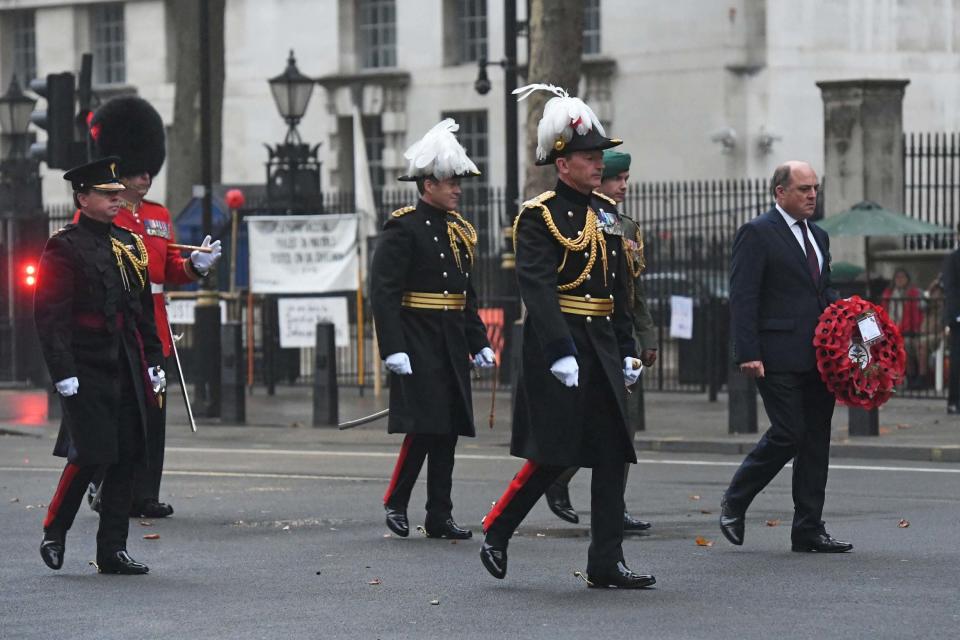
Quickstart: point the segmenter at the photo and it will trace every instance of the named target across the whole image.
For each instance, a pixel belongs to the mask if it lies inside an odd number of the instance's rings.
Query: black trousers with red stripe
[[[595,465],[592,469],[591,492],[591,541],[588,553],[587,573],[605,570],[622,561],[623,519],[624,508],[623,489],[623,467],[621,461]],[[568,468],[563,466],[541,465],[528,460],[521,470],[514,478],[507,490],[483,520],[486,542],[494,546],[505,547],[522,521],[551,484],[557,480]]]
[[[425,460],[427,461],[427,496],[426,509],[428,521],[441,522],[452,516],[452,478],[455,450],[458,439],[458,435],[406,434],[392,476],[391,481],[384,496],[384,505],[392,509],[406,510],[415,484]]]
[[[84,498],[88,485],[100,471],[103,475],[100,506],[100,521],[97,536],[98,557],[126,548],[135,467],[142,464],[142,454],[144,445],[139,406],[136,400],[136,391],[129,376],[121,376],[118,412],[118,462],[105,466],[67,464],[62,474],[43,524],[46,539],[63,538],[71,527]]]

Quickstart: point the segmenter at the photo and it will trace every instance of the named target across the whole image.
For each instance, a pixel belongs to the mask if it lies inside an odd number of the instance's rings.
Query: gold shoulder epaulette
[[[397,210],[391,213],[391,217],[398,218],[411,212],[416,210],[416,206],[408,206]]]
[[[612,205],[616,206],[616,201],[612,198],[602,193],[597,191],[593,191],[592,194],[597,197],[607,202]]]
[[[524,202],[521,209],[543,206],[546,201],[552,198],[556,195],[556,191],[548,190],[531,199]]]
[[[55,232],[51,235],[55,237],[59,235],[76,227],[72,224],[68,225],[60,228]]]

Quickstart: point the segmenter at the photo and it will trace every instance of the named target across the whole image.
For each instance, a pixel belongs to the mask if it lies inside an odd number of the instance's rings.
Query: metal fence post
[[[233,321],[222,324],[221,330],[221,421],[230,424],[245,424],[245,361],[242,340],[243,327],[240,322]]]
[[[333,323],[317,323],[316,332],[316,341],[314,367],[313,394],[313,427],[332,426],[338,426],[338,392],[336,367],[335,328]]]
[[[854,407],[848,407],[849,436],[879,436],[879,410],[875,408],[870,410]]]

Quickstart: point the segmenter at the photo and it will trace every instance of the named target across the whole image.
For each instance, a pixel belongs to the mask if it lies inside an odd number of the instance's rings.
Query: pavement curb
[[[930,462],[960,462],[960,445],[930,446],[883,444],[838,443],[831,444],[831,457],[844,458],[902,460]],[[755,441],[740,441],[715,439],[661,438],[637,437],[634,444],[638,451],[732,455],[745,455],[751,451],[755,445]]]
[[[21,427],[14,425],[0,425],[0,435],[22,436],[26,437],[43,438],[43,433],[38,432],[38,427]]]

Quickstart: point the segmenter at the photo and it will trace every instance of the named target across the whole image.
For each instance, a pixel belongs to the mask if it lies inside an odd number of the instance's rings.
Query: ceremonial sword
[[[178,352],[176,345],[177,338],[173,334],[172,327],[168,321],[168,329],[170,336],[171,348],[175,361],[180,385],[191,430],[194,433],[198,432],[191,406]]]
[[[389,409],[385,409],[369,415],[353,420],[348,421],[338,424],[338,430],[344,430],[352,428],[375,421],[389,415]]]

